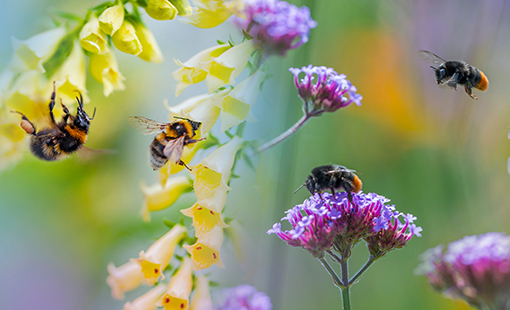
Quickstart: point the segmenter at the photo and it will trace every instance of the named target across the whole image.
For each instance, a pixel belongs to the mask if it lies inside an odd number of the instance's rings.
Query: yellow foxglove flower
[[[26,144],[21,141],[14,142],[12,138],[5,135],[9,133],[0,132],[0,171],[8,167],[14,163],[21,159],[24,149],[26,149]]]
[[[90,100],[87,95],[86,80],[86,69],[85,54],[76,40],[71,53],[69,56],[53,76],[52,79],[56,82],[57,90],[57,95],[61,97],[64,102],[76,102],[77,92],[78,90],[83,97],[83,101],[87,104]],[[53,90],[53,85],[52,81],[47,81],[45,93],[48,99]]]
[[[195,203],[193,206],[187,209],[181,210],[181,213],[193,219],[193,225],[195,229],[195,237],[200,238],[205,234],[209,232],[216,227],[224,228],[229,227],[223,220],[221,216],[221,213],[210,210],[204,207],[199,203]]]
[[[103,92],[105,96],[109,96],[114,90],[124,90],[125,87],[122,81],[125,80],[124,76],[120,73],[115,55],[111,52],[108,52],[101,55],[97,54],[91,54],[89,60],[89,71],[92,77],[97,81],[103,84]]]
[[[136,30],[136,34],[142,46],[142,52],[137,56],[146,61],[157,63],[161,63],[163,60],[163,56],[158,44],[153,35],[145,26],[138,22],[133,24]]]
[[[88,51],[93,53],[100,54],[106,53],[109,49],[108,48],[108,44],[105,33],[100,29],[99,21],[96,17],[92,16],[89,20],[83,27],[79,35],[80,43],[83,48]]]
[[[231,189],[227,184],[229,178],[235,155],[242,143],[242,139],[236,136],[231,141],[220,147],[205,158],[197,165],[192,167],[192,173],[195,177],[194,184],[195,193],[199,204],[204,207],[215,212],[221,212],[225,203],[227,191]]]
[[[123,5],[120,3],[110,7],[103,11],[103,12],[99,17],[99,21],[100,29],[105,33],[111,36],[120,28],[123,23],[124,19],[124,14],[125,14]]]
[[[174,20],[178,12],[177,8],[171,3],[167,0],[147,0],[147,6],[145,9],[148,15],[154,19],[159,20]]]
[[[189,3],[188,0],[169,0],[174,6],[178,11],[178,15],[181,16],[188,16],[192,14],[192,8]]]
[[[115,267],[113,263],[108,264],[108,269],[109,275],[106,280],[106,283],[110,286],[113,297],[117,299],[124,299],[124,293],[132,290],[140,286],[143,282],[143,275],[141,266],[136,262],[131,261],[119,267]]]
[[[166,290],[166,285],[158,285],[133,301],[132,302],[128,302],[124,305],[123,310],[156,310],[156,303],[160,298]]]
[[[190,310],[213,310],[212,299],[209,290],[209,282],[208,278],[203,275],[199,275],[196,279],[195,284],[195,291],[194,296],[190,304]]]
[[[136,31],[132,23],[125,20],[122,25],[115,33],[112,37],[112,41],[115,46],[121,51],[128,54],[137,55],[142,52],[142,47],[141,43],[136,34]]]
[[[231,9],[224,0],[194,0],[193,2],[196,8],[193,11],[191,15],[187,17],[183,17],[181,20],[182,22],[187,23],[199,28],[212,28],[217,26],[222,23],[230,17],[233,13]]]
[[[41,73],[45,72],[42,64],[51,57],[61,39],[65,36],[66,32],[64,28],[59,27],[36,35],[26,40],[21,41],[14,38],[12,40],[12,44],[14,52],[11,62],[10,68],[14,73],[24,72],[30,70],[36,70]]]
[[[236,45],[227,51],[209,61],[203,62],[200,63],[201,68],[208,73],[206,80],[209,92],[212,92],[216,90],[220,87],[228,84],[235,85],[235,79],[243,70],[246,66],[249,59],[253,52],[261,48],[260,47],[255,40],[249,40],[240,44]]]
[[[205,62],[210,62],[212,59],[221,55],[225,52],[229,50],[231,46],[227,44],[223,44],[216,46],[212,47],[200,52],[191,58],[187,61],[183,63],[178,60],[175,60],[176,64],[181,67],[173,72],[173,77],[178,83],[176,90],[176,96],[182,93],[185,88],[192,84],[195,84],[201,82],[207,78],[207,72],[201,68],[200,63]]]
[[[199,238],[195,244],[191,245],[185,245],[183,246],[190,254],[192,258],[194,270],[199,270],[203,269],[208,268],[214,264],[221,268],[225,268],[223,263],[221,260],[219,251],[223,242],[223,231],[221,227],[217,227],[208,233]]]
[[[189,192],[193,189],[191,180],[186,176],[177,176],[179,177],[174,177],[167,180],[163,187],[159,182],[149,187],[142,183],[142,190],[144,197],[144,203],[141,211],[143,219],[147,222],[150,220],[150,216],[149,212],[157,211],[165,209],[171,206],[182,194]]]
[[[175,275],[173,275],[170,281],[166,292],[156,304],[159,307],[164,307],[165,310],[180,310],[188,308],[188,302],[192,287],[192,279],[193,265],[189,257],[185,257],[182,262],[181,266]]]
[[[192,97],[175,106],[167,107],[167,108],[171,114],[171,117],[176,116],[186,117],[202,123],[200,130],[202,136],[208,133],[210,129],[214,126],[220,114],[220,109],[218,106],[218,96],[214,94],[206,94]]]
[[[144,282],[149,285],[154,285],[160,277],[164,278],[163,271],[167,266],[173,256],[176,245],[186,234],[187,229],[181,225],[175,225],[171,230],[153,244],[147,251],[148,252],[141,251],[139,258],[135,260],[142,268],[143,278]]]

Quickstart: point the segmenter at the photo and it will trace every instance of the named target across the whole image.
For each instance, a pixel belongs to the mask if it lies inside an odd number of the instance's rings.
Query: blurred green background
[[[242,265],[236,260],[232,244],[227,240],[222,250],[226,271],[213,267],[206,271],[224,287],[248,283],[269,294],[276,309],[341,309],[340,294],[319,262],[302,249],[288,247],[274,235],[267,236],[265,232],[284,216],[283,212],[307,198],[306,190],[291,195],[315,166],[335,162],[362,172],[363,190],[380,194],[392,199],[398,210],[418,217],[416,224],[423,227],[422,238],[413,238],[404,249],[392,252],[375,264],[351,290],[353,309],[469,309],[467,305],[446,299],[429,287],[425,278],[413,274],[420,254],[428,248],[469,235],[495,231],[510,232],[509,176],[505,165],[510,152],[508,129],[510,88],[506,86],[510,64],[510,2],[502,0],[481,1],[469,0],[441,1],[310,0],[292,3],[309,6],[318,25],[311,33],[309,42],[284,58],[275,57],[269,60],[269,70],[276,76],[265,87],[252,111],[260,122],[248,125],[246,137],[264,142],[278,135],[301,117],[301,106],[288,68],[311,64],[331,67],[346,75],[364,97],[361,108],[354,106],[310,121],[298,134],[262,155],[257,173],[240,164],[241,178],[233,181],[224,214],[239,220],[245,228],[247,254]],[[144,223],[139,214],[143,199],[138,182],[156,183],[158,177],[147,164],[147,149],[151,139],[126,126],[126,116],[141,115],[158,119],[167,113],[162,103],[167,98],[171,106],[205,91],[205,85],[190,86],[179,99],[174,97],[175,84],[170,73],[177,68],[172,58],[185,60],[199,51],[215,44],[216,39],[227,40],[230,33],[239,38],[237,30],[228,22],[216,28],[203,30],[174,21],[158,22],[146,19],[164,53],[165,62],[157,66],[117,52],[120,68],[126,79],[126,90],[104,98],[101,85],[88,78],[91,102],[85,110],[97,107],[97,118],[93,121],[87,145],[92,148],[115,149],[117,153],[89,162],[80,162],[76,157],[55,163],[41,162],[26,152],[23,161],[0,174],[0,299],[4,309],[121,309],[124,302],[113,300],[105,283],[107,262],[119,265],[136,256],[167,230],[161,219],[178,219],[179,210],[191,206],[195,198],[191,192],[169,209],[154,214],[150,223]],[[25,39],[51,27],[51,11],[57,9],[83,15],[86,10],[100,1],[4,1],[0,16],[0,66],[7,67],[12,51],[9,38]],[[479,100],[470,99],[460,87],[457,92],[436,86],[432,70],[415,54],[418,49],[427,49],[446,59],[463,59],[482,70],[491,81],[487,92],[474,91]],[[364,244],[358,244],[351,260],[352,273],[364,263],[368,255]],[[146,288],[127,294],[127,300],[136,299]]]

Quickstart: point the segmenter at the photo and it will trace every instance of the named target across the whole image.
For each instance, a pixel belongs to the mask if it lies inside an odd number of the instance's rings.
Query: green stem
[[[324,258],[319,258],[320,261],[323,266],[328,272],[331,276],[335,285],[342,290],[346,287],[345,286],[336,273]]]
[[[350,304],[350,295],[348,281],[349,281],[348,268],[348,261],[349,260],[345,259],[341,261],[342,278],[342,282],[348,284],[341,289],[342,293],[343,310],[349,310],[351,309]]]
[[[375,261],[374,257],[371,255],[370,255],[368,260],[362,268],[349,280],[348,285],[349,286],[353,285],[363,274]]]
[[[268,142],[257,149],[257,153],[259,153],[266,150],[275,145],[281,142],[299,130],[306,122],[311,117],[310,114],[304,114],[302,118],[286,131],[274,139]]]

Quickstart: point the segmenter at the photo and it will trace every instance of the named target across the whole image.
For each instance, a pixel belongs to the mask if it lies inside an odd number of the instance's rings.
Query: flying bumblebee
[[[169,123],[162,123],[144,117],[136,116],[128,118],[128,123],[134,128],[140,130],[144,135],[153,134],[157,134],[150,146],[150,160],[153,170],[158,170],[169,160],[185,167],[189,170],[191,170],[181,159],[181,157],[184,146],[206,139],[194,139],[196,132],[200,127],[202,123],[181,117],[175,116],[176,121]]]
[[[362,182],[354,172],[354,170],[349,169],[344,166],[331,164],[317,167],[313,169],[307,179],[294,193],[295,193],[304,186],[307,188],[312,195],[318,192],[320,196],[323,191],[329,189],[334,196],[336,190],[344,189],[347,193],[349,199],[352,203],[352,192],[358,193],[362,187]]]
[[[22,113],[18,111],[11,111],[22,115],[21,119],[20,127],[27,133],[31,135],[30,150],[36,157],[48,161],[53,161],[61,159],[68,155],[80,150],[93,150],[83,146],[87,138],[90,122],[94,118],[96,110],[94,108],[94,113],[91,118],[83,109],[83,98],[80,92],[80,97],[75,97],[78,103],[76,116],[72,116],[66,106],[61,102],[62,109],[65,114],[60,122],[56,123],[53,111],[55,104],[55,95],[56,97],[55,83],[53,83],[53,90],[49,105],[50,127],[41,130],[37,130],[33,123]]]
[[[482,71],[470,65],[463,61],[447,61],[432,53],[424,50],[421,50],[417,53],[432,66],[429,66],[434,70],[437,84],[441,86],[446,85],[456,90],[457,84],[463,85],[467,94],[474,99],[479,99],[472,94],[472,87],[484,91],[487,89],[489,83],[488,79]]]

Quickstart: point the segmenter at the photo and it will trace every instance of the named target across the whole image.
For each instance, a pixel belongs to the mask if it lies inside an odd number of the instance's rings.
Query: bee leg
[[[22,116],[22,120],[21,121],[20,126],[25,132],[29,134],[36,135],[36,129],[34,125],[28,119],[24,114],[18,111],[10,111],[13,113],[17,113],[21,115]]]
[[[53,91],[51,95],[51,99],[49,105],[49,112],[51,119],[51,120],[53,124],[56,124],[53,112],[53,109],[55,105],[56,90],[55,85],[55,80],[53,83]]]
[[[350,191],[347,192],[349,202],[352,204],[353,204],[353,200],[352,195]]]
[[[322,196],[322,192],[318,192],[320,198],[323,203],[324,200]]]
[[[335,187],[331,187],[330,189],[333,196],[333,198],[334,198],[336,194],[334,188]]]
[[[178,164],[184,166],[187,170],[192,171],[192,169],[191,169],[181,160],[179,160]]]
[[[470,85],[465,85],[465,90],[468,95],[473,99],[479,100],[478,99],[478,98],[472,94],[472,90]]]
[[[70,113],[67,107],[62,103],[62,98],[60,101],[63,111],[65,114],[65,116],[63,118],[64,122],[66,122],[66,124],[69,117],[70,117]]]

